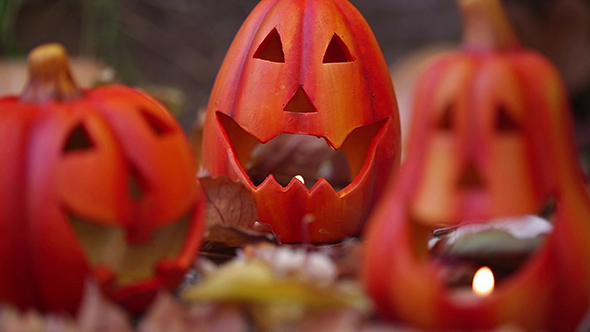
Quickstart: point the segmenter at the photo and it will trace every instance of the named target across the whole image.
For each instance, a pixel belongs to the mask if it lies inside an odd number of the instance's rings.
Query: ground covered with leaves
[[[269,226],[258,222],[254,198],[241,184],[224,177],[210,178],[204,175],[200,178],[208,200],[207,225],[201,252],[183,283],[174,293],[162,292],[142,316],[133,316],[102,295],[95,282],[88,280],[83,301],[75,318],[63,313],[20,312],[8,306],[0,307],[0,332],[88,332],[109,331],[116,332],[139,331],[143,332],[220,331],[250,332],[285,331],[364,331],[368,332],[391,331],[416,331],[410,328],[379,320],[375,312],[375,307],[365,293],[359,279],[359,263],[362,251],[362,241],[351,238],[337,244],[317,246],[306,244],[293,245],[281,244]],[[461,241],[446,237],[452,230],[438,240],[441,255],[453,248],[441,244]],[[503,327],[497,331],[520,331],[512,327]]]

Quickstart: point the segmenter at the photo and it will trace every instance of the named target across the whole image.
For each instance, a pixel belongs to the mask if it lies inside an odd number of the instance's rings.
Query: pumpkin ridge
[[[360,47],[358,41],[363,39],[360,39],[353,29],[349,29],[352,36],[351,41],[359,52],[360,59],[354,60],[364,68],[360,71],[363,76],[366,87],[366,91],[370,91],[373,97],[369,99],[371,104],[371,108],[375,108],[375,98],[376,96],[372,88],[370,78],[369,80],[368,73],[367,64],[372,62],[366,62],[364,48]],[[356,8],[347,1],[349,9],[354,11],[359,12],[358,16],[362,21],[362,25],[369,26],[369,29],[363,29],[371,40],[376,44],[379,51],[381,52],[381,49],[368,23],[360,13]],[[342,8],[343,4],[339,1],[333,1],[333,3],[340,13],[340,15],[347,24],[347,27],[353,26],[358,24],[358,22],[351,22],[350,18],[345,14],[345,10]],[[372,121],[374,122],[382,120],[390,116],[386,116],[382,118],[378,117],[378,112],[374,112],[373,114]],[[383,58],[382,52],[377,55],[378,58]],[[381,63],[381,59],[379,59]]]
[[[251,29],[255,32],[251,34],[251,38],[247,43],[247,51],[245,51],[242,59],[239,59],[239,65],[233,65],[234,67],[239,68],[243,68],[245,63],[251,58],[251,53],[253,55],[257,48],[253,50],[254,42],[261,26],[263,25],[268,16],[268,13],[272,11],[282,0],[275,0],[273,4],[268,7],[268,8],[264,13],[259,16],[264,18],[260,19],[257,23],[255,28]],[[232,93],[229,94],[234,96],[236,91],[240,91],[242,88],[244,77],[244,71],[239,71],[238,77],[236,80],[237,84],[235,84]],[[231,103],[226,111],[228,115],[235,116],[235,106],[237,102],[237,98],[232,98]],[[228,59],[233,62],[235,59]],[[224,64],[227,59],[224,59]],[[286,57],[284,61],[287,61]],[[261,2],[259,5],[263,4]],[[211,102],[216,102],[212,100]],[[257,9],[255,8],[253,11]]]

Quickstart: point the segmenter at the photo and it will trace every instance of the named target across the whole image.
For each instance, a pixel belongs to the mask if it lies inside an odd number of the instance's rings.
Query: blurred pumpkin
[[[0,98],[0,158],[3,162],[0,178],[0,235],[0,301],[9,302],[22,308],[33,307],[43,310],[64,310],[74,313],[80,301],[85,280],[93,273],[106,294],[134,312],[143,311],[160,289],[172,289],[180,283],[198,251],[202,235],[204,206],[200,188],[195,179],[196,170],[184,132],[165,108],[142,92],[123,86],[105,86],[97,89],[79,90],[70,76],[66,50],[59,44],[46,44],[35,49],[29,54],[30,76],[23,95]]]
[[[370,28],[359,12],[346,0],[263,0],[251,13],[236,36],[219,71],[208,105],[203,138],[203,165],[213,176],[224,175],[243,182],[253,193],[256,199],[260,221],[271,225],[282,242],[300,242],[306,240],[315,243],[336,242],[360,232],[374,202],[378,200],[391,173],[398,168],[400,156],[399,118],[393,88],[382,53]],[[258,180],[252,179],[252,154],[256,155],[255,146],[268,142],[272,148],[260,158],[273,157],[282,150],[282,143],[272,143],[290,133],[304,149],[316,138],[321,138],[324,145],[341,154],[348,172],[343,183],[334,184],[321,170],[309,172],[304,184],[295,178],[296,172],[285,174],[286,180],[280,183],[276,173],[257,174]],[[319,168],[330,161],[317,163]]]
[[[462,50],[446,54],[425,71],[419,80],[414,101],[414,113],[406,159],[398,181],[387,193],[382,203],[370,220],[363,266],[363,279],[381,314],[390,319],[400,320],[426,329],[445,330],[487,329],[512,324],[528,330],[573,331],[589,307],[590,294],[590,201],[578,163],[572,138],[573,130],[565,88],[555,68],[541,56],[520,47],[498,0],[458,0],[464,19],[464,42]],[[532,256],[517,270],[503,281],[492,294],[482,297],[471,293],[468,301],[460,300],[458,289],[453,289],[442,278],[445,266],[428,254],[428,242],[436,228],[491,222],[498,218],[537,214],[547,206],[554,201],[553,231]]]

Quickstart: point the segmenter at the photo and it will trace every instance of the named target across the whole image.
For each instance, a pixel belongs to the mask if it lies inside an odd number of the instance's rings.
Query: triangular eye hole
[[[279,33],[275,27],[268,35],[261,44],[253,56],[255,58],[264,60],[272,62],[283,63],[285,62],[285,58],[282,45],[281,39]]]
[[[338,35],[334,34],[327,48],[323,59],[323,63],[341,63],[352,62],[353,58],[349,50],[346,45]]]
[[[511,113],[504,106],[500,106],[497,111],[496,118],[496,130],[499,132],[515,132],[519,130],[520,126],[518,122],[514,119]]]
[[[67,154],[72,152],[89,150],[95,147],[93,142],[84,125],[81,123],[73,129],[68,136],[68,137],[63,149],[63,153]]]
[[[173,128],[172,128],[166,123],[161,119],[157,117],[152,113],[146,110],[141,110],[140,113],[145,118],[146,122],[149,126],[156,136],[163,136],[169,134],[173,132]]]
[[[445,109],[437,125],[438,129],[445,131],[449,131],[453,129],[453,121],[454,123],[453,116],[453,108],[454,108],[452,104],[449,104]]]

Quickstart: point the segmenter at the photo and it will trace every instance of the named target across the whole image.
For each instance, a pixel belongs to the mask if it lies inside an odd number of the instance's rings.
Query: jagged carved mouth
[[[491,220],[463,223],[459,226],[437,229],[430,233],[428,244],[429,259],[439,268],[438,278],[451,290],[471,288],[475,273],[483,267],[489,267],[493,273],[496,285],[501,286],[504,280],[517,274],[543,245],[553,230],[553,222],[557,207],[555,199],[549,198],[538,214],[503,217]]]
[[[285,188],[294,181],[301,181],[311,190],[320,179],[324,179],[338,192],[345,188],[354,186],[355,179],[366,171],[369,160],[374,155],[378,138],[388,120],[387,118],[366,126],[358,127],[349,134],[340,148],[336,149],[324,138],[311,135],[282,133],[266,143],[261,142],[237,124],[234,119],[218,111],[218,121],[225,132],[240,165],[242,173],[248,178],[253,186],[257,187],[268,181],[275,181]]]
[[[149,279],[157,274],[159,264],[179,256],[184,245],[189,230],[192,212],[187,215],[168,225],[154,231],[149,241],[142,243],[129,243],[127,235],[124,229],[112,226],[108,226],[79,218],[71,214],[67,216],[90,262],[92,267],[106,266],[113,272],[118,285],[123,286]]]

